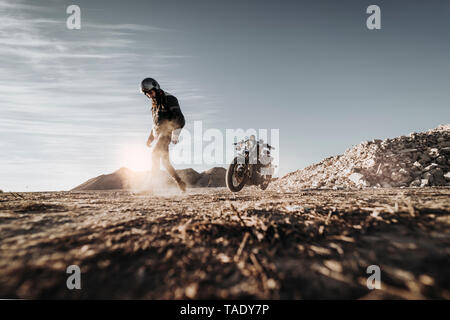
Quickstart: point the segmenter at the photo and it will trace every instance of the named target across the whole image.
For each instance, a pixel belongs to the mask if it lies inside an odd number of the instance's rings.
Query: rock
[[[413,166],[420,170],[424,169],[423,168],[422,164],[417,161],[416,160],[413,164]]]
[[[444,178],[448,181],[450,181],[450,172],[448,172],[444,174]]]
[[[398,152],[400,153],[407,153],[416,152],[419,150],[415,149],[411,148],[412,149],[405,149]]]
[[[433,177],[433,181],[434,185],[438,185],[437,186],[441,185],[445,185],[446,183],[442,169],[438,168],[436,168],[431,172]]]
[[[428,172],[426,171],[430,171],[438,167],[439,166],[435,163],[433,163],[423,169],[423,171]]]
[[[417,179],[413,181],[412,181],[409,186],[412,187],[420,187],[421,185],[421,180]]]
[[[419,162],[423,165],[424,165],[430,162],[431,160],[431,159],[428,155],[424,154],[420,157]]]
[[[317,181],[313,181],[313,183],[311,185],[312,188],[319,188],[323,185],[322,184],[319,180],[315,180]]]
[[[412,176],[416,178],[421,176],[422,175],[422,171],[420,170],[414,170],[414,168],[411,172],[411,176]]]
[[[428,155],[432,158],[435,158],[439,156],[439,150],[436,148],[433,148],[429,149]]]
[[[422,179],[421,182],[420,187],[424,187],[429,185],[429,180],[427,179]]]
[[[364,176],[362,174],[358,173],[354,173],[349,176],[349,180],[353,182],[356,186],[367,186],[367,182],[364,180]]]
[[[437,159],[436,157],[436,163],[440,165],[446,165],[446,159],[445,157],[441,155],[441,157],[440,155]]]
[[[430,178],[432,175],[432,173],[428,171],[429,172],[425,172],[422,174],[422,178],[425,179],[430,179]]]

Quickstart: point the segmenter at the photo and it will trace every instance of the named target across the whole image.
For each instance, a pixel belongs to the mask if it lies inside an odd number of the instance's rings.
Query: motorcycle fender
[[[268,175],[273,176],[274,174],[274,168],[272,167],[265,167],[261,168],[261,175]]]
[[[246,163],[245,158],[244,156],[237,156],[236,159],[236,163],[240,164],[244,164]]]

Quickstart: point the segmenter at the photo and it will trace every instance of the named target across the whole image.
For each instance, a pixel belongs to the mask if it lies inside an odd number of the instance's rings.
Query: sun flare
[[[144,145],[132,144],[134,145],[128,145],[121,150],[121,166],[126,167],[132,170],[137,171],[143,171],[151,169],[151,157],[150,150]]]

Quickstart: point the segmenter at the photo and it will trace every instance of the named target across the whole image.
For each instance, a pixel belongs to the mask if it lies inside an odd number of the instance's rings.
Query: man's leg
[[[161,154],[160,156],[162,161],[163,165],[169,174],[174,178],[177,183],[178,187],[183,191],[187,190],[186,189],[186,185],[179,176],[176,172],[173,166],[171,165],[169,157],[169,145],[171,140],[171,136],[163,136],[158,140],[158,144],[160,144],[155,147],[159,147]]]
[[[171,164],[169,158],[169,153],[163,153],[161,158],[162,160],[163,165],[166,169],[169,174],[176,180],[180,180],[180,179],[174,168]]]
[[[161,151],[159,150],[158,149],[156,145],[152,152],[152,174],[156,175],[160,173],[160,165]]]

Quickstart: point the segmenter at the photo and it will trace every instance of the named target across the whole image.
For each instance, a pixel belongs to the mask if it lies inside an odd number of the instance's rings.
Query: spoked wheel
[[[241,190],[244,186],[246,181],[245,171],[245,164],[239,164],[236,157],[232,162],[229,166],[226,173],[226,184],[229,190],[233,192],[237,192]]]

